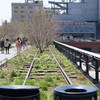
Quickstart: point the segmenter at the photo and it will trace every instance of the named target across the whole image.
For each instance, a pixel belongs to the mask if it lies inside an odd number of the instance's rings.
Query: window
[[[18,13],[18,11],[14,11],[14,13]]]
[[[19,7],[17,6],[13,7],[16,9]]]
[[[19,16],[15,16],[14,15],[15,19],[19,19]]]
[[[24,11],[20,11],[20,13],[24,13]]]
[[[34,13],[31,11],[29,11],[29,13]]]
[[[23,18],[26,17],[22,15],[19,17]]]
[[[24,6],[21,6],[21,8],[24,8]]]
[[[28,6],[29,9],[33,9],[33,6]]]
[[[21,20],[19,21],[24,22],[24,20]]]

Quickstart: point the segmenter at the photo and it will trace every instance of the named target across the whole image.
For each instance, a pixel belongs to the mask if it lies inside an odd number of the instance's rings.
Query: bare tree
[[[27,29],[26,31],[29,38],[32,43],[38,48],[39,48],[40,52],[42,53],[46,47],[47,47],[54,41],[57,36],[57,24],[53,22],[55,21],[52,20],[52,14],[49,13],[44,10],[35,10],[32,17],[29,19],[27,24],[26,25],[26,29]]]
[[[52,21],[52,16],[53,14],[49,11],[41,10],[37,10],[35,9],[33,13],[33,17],[32,15],[29,19],[28,17],[25,22],[21,23],[22,22],[7,23],[3,24],[0,28],[0,38],[15,38],[22,35],[25,36],[27,36],[33,45],[35,45],[38,49],[39,47],[40,52],[42,53],[45,49],[47,47],[51,44],[53,43],[53,42],[57,37],[57,31],[58,27],[56,23],[54,23],[53,19]]]
[[[10,37],[16,38],[19,37],[23,35],[23,29],[24,31],[23,27],[24,23],[18,22],[13,22],[15,23],[10,23],[9,33],[10,31],[9,36]]]
[[[4,22],[0,27],[0,40],[1,38],[5,39],[6,38],[13,39],[15,35],[15,26],[11,23]]]
[[[8,26],[6,22],[4,22],[0,27],[0,39],[3,38],[3,39],[6,38],[6,37],[8,33]]]

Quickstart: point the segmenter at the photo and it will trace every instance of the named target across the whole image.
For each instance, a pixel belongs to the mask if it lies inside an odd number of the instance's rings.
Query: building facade
[[[23,22],[32,17],[34,9],[42,9],[43,7],[43,1],[36,1],[30,2],[26,1],[25,3],[12,3],[12,22],[17,22],[15,21],[19,22]]]
[[[57,8],[59,12],[60,11],[62,10],[62,12],[64,8],[65,9],[67,10],[67,13],[61,13],[61,11],[59,15],[55,15],[55,19],[59,20],[63,20],[76,21],[93,21],[91,22],[96,21],[94,22],[99,21],[100,21],[100,0],[80,0],[80,2],[73,2],[75,1],[71,2],[73,1],[69,2],[64,3],[66,2],[49,2],[54,5],[51,9],[57,10]],[[66,8],[65,6],[66,4]]]
[[[72,40],[77,38],[85,40],[86,39],[88,40],[89,39],[93,40],[100,39],[100,24],[97,23],[100,23],[100,0],[79,0],[79,2],[75,2],[75,0],[69,0],[71,1],[61,2],[54,2],[56,1],[52,2],[53,1],[49,2],[52,6],[51,5],[51,9],[55,10],[55,12],[59,12],[59,14],[54,14],[54,20],[58,21],[58,22],[60,26],[60,32],[59,30],[61,37],[61,39],[66,40],[70,39],[71,38]]]

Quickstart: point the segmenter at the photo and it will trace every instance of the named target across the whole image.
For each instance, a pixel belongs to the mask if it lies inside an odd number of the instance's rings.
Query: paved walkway
[[[4,64],[6,61],[16,56],[17,54],[17,50],[15,46],[15,45],[12,46],[14,47],[9,50],[9,54],[5,54],[7,53],[5,51],[3,55],[1,52],[0,50],[0,65]],[[22,53],[24,51],[23,49]]]

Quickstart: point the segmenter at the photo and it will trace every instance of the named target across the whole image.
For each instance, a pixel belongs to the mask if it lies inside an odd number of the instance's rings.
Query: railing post
[[[74,57],[75,53],[74,55],[74,50],[72,50],[72,59],[73,63],[75,62],[74,59],[75,61]]]
[[[88,66],[89,61],[89,57],[87,56],[85,56],[86,62],[86,73],[89,74],[89,64]]]
[[[68,47],[68,59],[70,59],[70,49]]]
[[[72,49],[70,49],[70,59],[73,63],[73,58]]]
[[[76,53],[73,49],[73,63],[76,64]]]
[[[96,82],[99,82],[99,64],[97,63],[99,63],[97,59],[95,59],[95,63],[96,61],[95,66],[95,78]]]
[[[81,59],[82,55],[83,54],[79,53],[79,67],[82,68],[82,63]]]
[[[69,55],[68,48],[67,48],[66,52],[67,56]]]
[[[74,59],[75,61],[74,62],[77,66],[77,55],[76,51],[74,51],[75,55],[74,54]]]
[[[78,62],[77,64],[78,60],[77,55],[77,51],[75,51],[75,63],[78,67]]]

